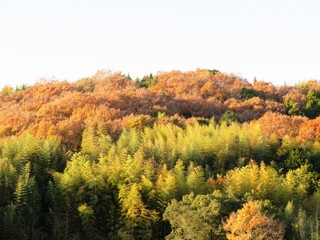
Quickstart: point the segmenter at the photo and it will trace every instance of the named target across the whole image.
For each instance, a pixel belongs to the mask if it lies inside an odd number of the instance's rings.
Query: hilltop
[[[156,76],[151,74],[140,79],[133,80],[128,76],[108,71],[98,71],[93,77],[81,79],[72,83],[65,81],[43,81],[29,87],[24,86],[15,90],[5,87],[0,94],[0,137],[4,137],[29,133],[41,138],[51,136],[55,136],[71,150],[79,150],[83,131],[89,127],[102,127],[115,139],[124,128],[151,126],[155,123],[164,124],[171,122],[184,127],[187,122],[194,121],[206,122],[212,119],[218,122],[222,120],[243,122],[260,121],[264,127],[270,126],[270,121],[278,121],[278,127],[283,128],[287,123],[286,130],[273,128],[273,132],[284,132],[293,136],[299,136],[299,126],[320,115],[320,83],[314,80],[297,84],[296,86],[275,86],[269,82],[257,81],[250,83],[246,80],[231,74],[222,73],[217,70],[199,70],[184,72],[179,71],[165,72],[159,72]]]

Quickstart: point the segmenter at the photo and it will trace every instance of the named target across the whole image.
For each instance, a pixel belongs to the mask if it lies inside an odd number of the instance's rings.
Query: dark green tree
[[[241,88],[240,92],[241,92],[242,99],[247,100],[254,97],[258,96],[258,94],[254,89],[250,88]]]
[[[183,196],[183,198],[181,201],[173,200],[167,207],[163,216],[164,220],[168,220],[170,222],[172,230],[170,234],[165,238],[168,239],[182,240],[189,239],[198,240],[223,239],[221,228],[220,207],[219,201],[215,198],[214,194],[208,195],[199,195],[195,196],[192,192],[191,194]]]
[[[220,124],[225,123],[226,125],[230,125],[233,122],[239,122],[239,123],[241,122],[241,118],[231,110],[227,110],[221,118],[219,122]]]
[[[304,112],[306,116],[312,119],[313,119],[319,116],[320,114],[320,90],[309,90],[308,95],[307,93],[305,108]]]
[[[220,72],[220,71],[216,69],[211,69],[213,70],[208,70],[208,71],[211,75],[215,75],[215,74]]]
[[[156,78],[151,74],[146,76],[145,76],[140,80],[138,80],[138,83],[140,87],[147,88],[154,86],[157,82]]]
[[[286,99],[284,103],[286,107],[288,115],[292,115],[290,116],[297,115],[303,115],[303,112],[301,107],[298,103],[294,101],[290,98]]]

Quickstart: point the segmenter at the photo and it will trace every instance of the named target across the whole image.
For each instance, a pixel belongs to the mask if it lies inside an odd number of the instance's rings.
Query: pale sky
[[[146,74],[175,70],[189,71],[199,68],[218,69],[223,72],[236,74],[252,82],[254,77],[277,85],[292,84],[311,79],[320,80],[320,0],[314,0],[112,0],[0,0],[0,86],[9,85],[33,84],[42,77],[55,77],[56,79],[72,81],[94,75],[97,70],[106,69],[128,73],[133,77],[141,77]]]

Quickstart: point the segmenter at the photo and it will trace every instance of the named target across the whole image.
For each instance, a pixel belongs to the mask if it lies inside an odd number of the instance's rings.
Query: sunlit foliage
[[[240,77],[215,70],[199,69],[190,72],[173,71],[147,75],[141,79],[131,80],[130,75],[101,69],[94,76],[81,79],[72,83],[45,78],[32,86],[4,87],[0,94],[0,239],[193,239],[319,239],[320,196],[319,192],[320,156],[320,83],[314,80],[303,82],[295,86],[276,86],[263,81],[250,82]]]

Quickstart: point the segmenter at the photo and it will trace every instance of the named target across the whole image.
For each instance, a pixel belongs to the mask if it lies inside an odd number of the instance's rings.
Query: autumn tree
[[[313,120],[310,120],[301,125],[299,131],[299,135],[298,139],[302,140],[303,141],[310,141],[315,142],[313,141],[320,142],[320,117],[317,118]]]
[[[284,239],[284,235],[285,225],[284,223],[272,217],[265,214],[261,211],[261,207],[259,202],[253,201],[248,201],[243,207],[236,212],[232,212],[227,220],[223,225],[223,227],[226,232],[226,238],[230,240],[255,239],[260,240],[267,239],[276,240],[280,240]]]
[[[307,118],[299,116],[292,116],[292,117],[285,115],[277,113],[268,112],[259,119],[254,123],[258,123],[267,135],[272,135],[272,134],[276,135],[280,137],[284,137],[286,135],[292,137],[297,137],[299,133],[300,127],[301,126],[307,121]]]

